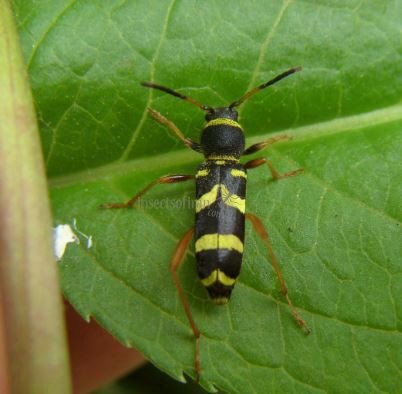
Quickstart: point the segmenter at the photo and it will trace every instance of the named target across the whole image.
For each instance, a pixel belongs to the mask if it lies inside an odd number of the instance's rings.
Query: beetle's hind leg
[[[175,284],[177,290],[186,315],[193,333],[196,343],[195,355],[194,364],[196,376],[195,382],[199,382],[201,370],[200,355],[200,332],[195,322],[193,317],[186,297],[180,282],[179,276],[177,274],[177,270],[181,265],[183,261],[184,256],[187,250],[194,233],[194,227],[191,227],[184,235],[177,245],[171,260],[170,268]]]
[[[296,321],[303,330],[308,334],[312,331],[310,329],[306,323],[301,317],[294,306],[289,296],[287,287],[275,255],[273,251],[272,245],[270,241],[268,233],[260,219],[256,216],[250,213],[246,213],[246,217],[252,224],[257,233],[260,237],[264,243],[267,249],[268,253],[270,257],[271,263],[276,273],[281,289],[281,291],[287,302],[291,310],[291,312]]]

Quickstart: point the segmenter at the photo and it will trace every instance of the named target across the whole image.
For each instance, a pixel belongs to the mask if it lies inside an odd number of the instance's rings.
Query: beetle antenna
[[[302,66],[297,66],[299,67],[294,67],[284,72],[270,80],[269,81],[262,84],[251,90],[245,94],[239,99],[230,104],[229,107],[230,108],[238,107],[240,105],[245,101],[258,92],[272,85],[281,80],[294,73],[302,70]]]
[[[184,95],[174,90],[167,87],[150,82],[141,82],[142,86],[160,90],[173,96],[177,97],[194,105],[204,111],[209,111],[210,107],[206,105],[204,105],[192,98]]]

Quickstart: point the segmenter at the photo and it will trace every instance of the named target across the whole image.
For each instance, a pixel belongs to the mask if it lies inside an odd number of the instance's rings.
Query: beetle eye
[[[215,115],[215,111],[214,108],[209,108],[206,113],[205,118],[208,121],[212,119]]]

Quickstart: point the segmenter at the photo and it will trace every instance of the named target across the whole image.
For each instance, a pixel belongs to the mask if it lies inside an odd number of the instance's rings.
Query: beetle
[[[196,188],[195,225],[188,230],[178,243],[172,257],[170,267],[181,302],[195,338],[196,346],[194,363],[197,382],[200,377],[201,368],[200,357],[200,332],[195,322],[177,273],[191,240],[195,239],[196,264],[197,272],[202,284],[207,290],[212,301],[221,306],[228,302],[241,269],[244,246],[245,218],[249,220],[266,247],[272,264],[278,278],[282,293],[285,298],[296,321],[306,332],[310,334],[310,329],[300,316],[290,299],[287,288],[267,232],[261,220],[255,214],[245,212],[247,171],[266,164],[274,181],[300,174],[304,169],[298,169],[282,174],[278,173],[269,158],[261,157],[248,161],[244,164],[240,163],[240,157],[258,152],[277,142],[289,138],[285,135],[273,137],[245,148],[245,140],[243,128],[238,122],[238,113],[236,108],[256,93],[301,70],[301,67],[293,67],[249,91],[239,99],[224,107],[213,107],[201,104],[196,100],[167,87],[151,82],[142,82],[142,86],[162,91],[194,105],[205,112],[206,123],[201,132],[200,143],[185,137],[176,125],[154,109],[148,108],[150,115],[157,121],[165,126],[189,148],[204,155],[204,160],[199,166],[195,175],[179,174],[163,176],[151,183],[125,203],[106,203],[101,208],[131,208],[147,192],[156,185],[174,183],[195,180]]]

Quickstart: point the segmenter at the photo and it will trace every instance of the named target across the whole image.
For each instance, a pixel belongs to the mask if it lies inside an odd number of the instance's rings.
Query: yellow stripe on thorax
[[[234,162],[238,163],[239,162],[239,158],[236,157],[231,155],[211,155],[207,157],[207,160],[212,161],[213,161],[214,164],[222,165],[229,164],[226,162]]]
[[[238,128],[242,130],[242,128],[239,123],[233,120],[225,118],[219,118],[209,121],[205,126],[205,128],[209,127],[209,126],[226,125]]]
[[[198,252],[205,250],[224,249],[235,250],[243,254],[243,244],[241,240],[236,236],[232,234],[220,234],[216,233],[214,234],[206,234],[200,237],[195,243],[195,251]]]

